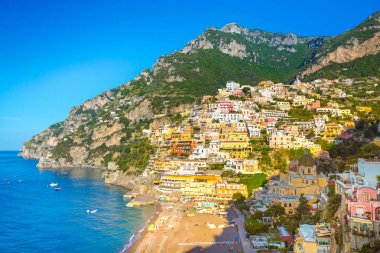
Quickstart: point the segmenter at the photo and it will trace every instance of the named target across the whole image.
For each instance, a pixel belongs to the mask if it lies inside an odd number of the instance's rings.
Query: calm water
[[[120,252],[127,243],[134,232],[142,227],[153,211],[153,207],[131,208],[125,206],[126,202],[121,196],[126,190],[120,187],[104,185],[99,171],[90,169],[75,169],[67,172],[55,170],[39,170],[35,167],[37,161],[25,160],[17,156],[17,152],[0,152],[0,252]],[[56,191],[48,185],[52,182],[57,182],[63,191]],[[87,214],[86,209],[99,209],[96,214]]]

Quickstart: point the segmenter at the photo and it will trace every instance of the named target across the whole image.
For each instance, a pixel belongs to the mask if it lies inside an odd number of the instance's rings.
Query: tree
[[[311,215],[309,207],[307,203],[306,197],[305,199],[303,192],[299,198],[299,203],[298,207],[295,210],[295,218],[301,221],[302,220],[306,218],[306,217]]]
[[[234,193],[232,197],[233,202],[234,200],[235,205],[239,205],[244,204],[245,198],[242,194],[243,193],[237,192],[239,193]]]
[[[259,211],[254,212],[251,216],[251,218],[257,220],[262,218],[263,216],[263,212]]]
[[[265,211],[264,215],[272,217],[272,220],[275,222],[279,221],[280,218],[285,215],[285,208],[278,204],[273,204],[275,205],[270,205],[268,209]]]
[[[251,93],[251,89],[248,87],[244,87],[242,90],[245,95],[249,95],[250,97]]]
[[[267,224],[261,223],[255,219],[251,216],[251,217],[245,220],[245,228],[248,233],[252,235],[263,233],[267,233],[269,229],[269,227]]]

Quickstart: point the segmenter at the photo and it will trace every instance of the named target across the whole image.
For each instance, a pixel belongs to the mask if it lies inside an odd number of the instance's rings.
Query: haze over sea
[[[100,177],[100,171],[93,169],[73,169],[69,171],[49,170],[38,170],[36,167],[37,161],[27,160],[17,156],[17,152],[0,152],[0,252],[120,252],[129,240],[134,231],[140,229],[153,212],[153,207],[134,208],[126,207],[122,195],[126,190],[120,187],[105,185]],[[48,187],[51,182],[57,182],[63,190],[55,192],[54,187]],[[97,209],[98,213],[90,214],[86,213],[87,209]]]

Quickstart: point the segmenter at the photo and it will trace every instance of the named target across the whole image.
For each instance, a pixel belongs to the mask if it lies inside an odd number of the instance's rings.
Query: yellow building
[[[283,207],[285,211],[285,213],[289,215],[293,215],[295,213],[295,209],[298,207],[299,203],[298,198],[280,198],[278,199],[274,199],[273,202],[275,204],[277,204]]]
[[[220,184],[216,184],[216,192],[217,198],[226,199],[231,199],[234,194],[236,193],[240,193],[247,198],[248,197],[248,193],[247,186],[243,184],[219,183]]]
[[[315,227],[314,225],[302,224],[298,230],[299,230],[298,234],[299,236],[295,238],[294,253],[317,253],[318,251],[317,242],[315,236]]]
[[[344,129],[355,129],[355,122],[351,120],[346,120],[348,121],[344,121],[343,124]]]
[[[157,160],[155,162],[154,160],[153,166],[153,170],[157,171],[158,172],[163,172],[171,170],[170,164],[171,165],[169,161],[165,161]]]
[[[200,196],[209,197],[216,197],[216,190],[215,186],[217,183],[221,183],[221,176],[201,175],[163,175],[158,189],[161,192],[171,194],[177,194],[192,197],[202,197]]]
[[[376,137],[373,142],[373,144],[374,144],[379,147],[380,147],[380,137]]]
[[[356,106],[357,111],[361,112],[368,113],[372,111],[372,108],[367,106]]]
[[[328,225],[326,224],[308,225],[310,224],[302,224],[298,229],[298,235],[295,240],[294,249],[294,253],[317,253],[321,252],[328,253],[332,252],[331,248],[332,244],[331,235],[331,231]]]
[[[327,185],[328,178],[323,175],[318,175],[314,159],[310,155],[306,154],[301,157],[299,161],[292,161],[289,166],[287,173],[280,173],[280,181],[272,186],[272,192],[276,195],[281,197],[276,201],[280,204],[285,208],[288,214],[294,213],[294,209],[299,205],[294,204],[294,202],[298,202],[298,198],[303,193],[308,200],[308,204],[314,203],[317,199],[320,193]],[[286,203],[290,202],[290,206]]]
[[[343,130],[342,126],[339,124],[333,123],[329,123],[325,125],[325,132],[324,136],[327,137],[335,137],[341,135],[341,134]]]
[[[220,151],[222,152],[226,152],[228,153],[230,158],[237,159],[241,159],[246,158],[248,157],[251,150],[250,146],[249,141],[222,141],[220,144]]]
[[[308,146],[308,149],[313,156],[315,156],[315,157],[320,155],[322,151],[322,148],[320,144],[313,144],[315,145]]]

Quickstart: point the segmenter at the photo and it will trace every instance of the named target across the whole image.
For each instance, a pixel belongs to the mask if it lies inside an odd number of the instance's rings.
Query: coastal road
[[[255,252],[257,251],[252,248],[250,240],[246,238],[246,233],[244,225],[245,220],[244,217],[239,210],[235,207],[233,207],[233,209],[237,215],[239,217],[234,220],[238,227],[238,230],[242,245],[244,253],[257,253]]]

